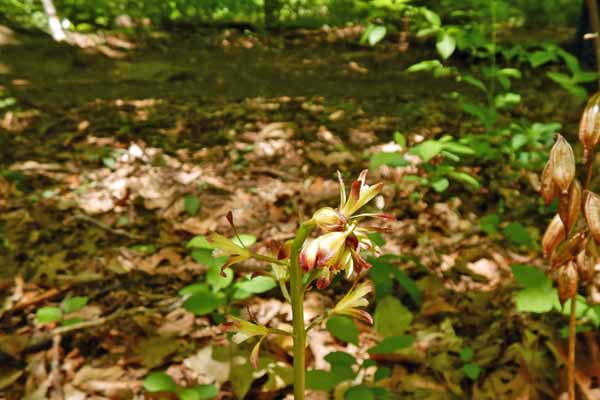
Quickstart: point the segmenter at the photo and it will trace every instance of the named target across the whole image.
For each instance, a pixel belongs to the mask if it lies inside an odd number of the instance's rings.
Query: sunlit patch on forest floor
[[[0,117],[0,285],[3,294],[0,327],[0,389],[7,398],[108,398],[127,398],[141,393],[141,381],[150,370],[166,370],[179,384],[218,383],[222,398],[282,398],[289,394],[290,341],[270,340],[263,345],[264,360],[256,371],[247,363],[249,348],[229,343],[222,315],[198,317],[182,308],[181,287],[203,280],[211,266],[187,244],[194,236],[217,232],[233,234],[224,216],[232,210],[238,230],[262,240],[290,240],[299,220],[338,197],[337,169],[347,178],[368,167],[373,153],[395,149],[394,132],[401,131],[411,144],[446,134],[457,136],[477,128],[447,95],[458,87],[452,80],[404,71],[429,53],[417,44],[401,54],[395,47],[363,48],[324,32],[292,32],[278,39],[245,36],[233,31],[180,38],[164,35],[125,47],[124,39],[101,42],[118,53],[52,43],[48,38],[1,34],[0,83],[15,99],[19,108]],[[389,277],[389,289],[402,299],[410,319],[399,322],[398,333],[413,333],[417,342],[406,351],[372,357],[391,371],[381,382],[398,398],[454,399],[469,393],[476,399],[555,398],[564,344],[558,333],[564,321],[554,316],[537,318],[515,311],[512,264],[545,265],[536,244],[545,223],[537,218],[536,177],[532,172],[519,171],[515,183],[505,185],[503,165],[470,168],[481,180],[481,190],[454,187],[441,195],[403,178],[417,170],[415,165],[397,167],[382,166],[370,172],[372,179],[387,183],[377,205],[398,217],[391,232],[382,235],[384,253],[400,255],[387,261],[415,282],[421,297],[417,299]],[[561,123],[569,136],[574,134],[581,106],[532,71],[525,71],[521,86],[525,98],[512,117]],[[327,368],[326,354],[344,350],[362,362],[378,336],[373,328],[358,322],[359,342],[347,344],[331,336],[323,326],[310,334],[310,367]],[[273,290],[235,303],[242,314],[283,330],[290,325],[290,308]],[[580,386],[598,396],[589,377],[597,374],[597,347],[580,364]],[[64,321],[76,318],[75,324],[38,324],[35,317],[39,308],[63,305]],[[460,353],[465,348],[473,349],[483,377],[475,382],[465,378]],[[336,294],[331,290],[306,297],[307,313],[320,314]],[[494,213],[499,202],[508,209],[493,229],[482,228],[481,217]],[[501,232],[514,221],[521,223],[527,239],[511,241]],[[236,277],[261,273],[265,265],[246,261],[236,269]],[[86,296],[85,306],[66,313],[64,299]],[[364,376],[373,375],[375,368],[364,368]],[[312,398],[326,398],[314,391]]]

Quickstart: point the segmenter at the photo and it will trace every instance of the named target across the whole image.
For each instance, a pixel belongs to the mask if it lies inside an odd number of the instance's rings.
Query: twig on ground
[[[117,229],[113,228],[108,225],[89,216],[79,212],[78,212],[73,216],[77,219],[89,222],[97,226],[114,234],[124,236],[134,240],[145,240],[145,238],[137,235],[132,234],[122,229],[117,228]]]

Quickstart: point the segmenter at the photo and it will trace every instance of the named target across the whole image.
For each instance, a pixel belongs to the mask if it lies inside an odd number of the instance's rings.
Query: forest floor
[[[0,397],[11,399],[67,398],[72,399],[125,398],[142,394],[142,378],[151,370],[165,370],[181,385],[218,383],[221,398],[284,398],[290,388],[271,365],[290,366],[289,344],[269,342],[264,350],[275,361],[253,375],[248,363],[231,366],[248,348],[230,349],[226,329],[214,315],[197,317],[181,307],[180,288],[203,279],[207,269],[185,246],[192,237],[213,232],[232,234],[225,216],[232,209],[238,230],[264,240],[290,240],[300,218],[322,206],[335,204],[339,192],[335,172],[339,169],[348,181],[369,165],[370,155],[394,145],[394,132],[402,132],[410,144],[447,134],[457,137],[480,128],[460,110],[450,92],[465,89],[452,79],[404,71],[413,63],[435,57],[427,44],[413,44],[403,53],[390,41],[372,49],[357,45],[359,35],[354,29],[291,31],[271,38],[232,31],[188,34],[156,34],[137,39],[111,34],[83,39],[80,47],[54,43],[48,37],[19,34],[0,28],[0,84],[17,103],[0,118],[0,294]],[[558,332],[567,322],[559,315],[533,316],[515,311],[511,264],[545,265],[537,244],[546,222],[540,215],[533,171],[508,171],[517,178],[506,181],[507,165],[472,167],[483,187],[473,191],[453,184],[443,195],[404,180],[411,167],[381,167],[370,172],[369,182],[384,181],[383,204],[398,220],[392,232],[384,234],[384,252],[402,256],[394,264],[416,282],[423,299],[416,305],[400,287],[393,287],[414,316],[408,332],[418,339],[410,353],[380,355],[376,361],[392,370],[383,382],[394,398],[461,399],[525,399],[556,398],[565,346]],[[524,98],[512,118],[561,123],[567,136],[573,139],[582,106],[535,70],[525,68],[518,87]],[[344,344],[320,327],[310,337],[310,367],[327,368],[324,356],[331,351],[344,350],[363,360],[377,336],[371,327],[359,323],[360,345]],[[282,298],[271,291],[235,304],[264,323],[289,324],[289,311]],[[82,319],[75,327],[36,323],[36,311],[74,296],[87,296],[87,306],[70,316]],[[458,353],[465,347],[473,348],[482,373],[478,380],[466,379]],[[514,220],[526,227],[532,243],[514,244],[498,231]],[[334,300],[335,289],[308,295],[306,308],[316,315]],[[581,390],[598,395],[589,378],[599,374],[582,354],[579,369]],[[502,216],[497,233],[482,229],[479,218],[500,212]],[[261,265],[246,262],[236,269],[237,276],[261,272]],[[474,62],[458,57],[453,63],[468,70]],[[598,350],[592,346],[586,353],[594,359]],[[325,398],[323,392],[312,392],[312,398]]]

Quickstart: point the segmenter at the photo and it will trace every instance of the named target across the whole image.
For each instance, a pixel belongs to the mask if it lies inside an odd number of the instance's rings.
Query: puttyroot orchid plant
[[[363,256],[363,252],[379,253],[380,249],[370,238],[369,233],[385,230],[375,226],[366,226],[362,223],[369,218],[379,218],[394,220],[392,215],[380,213],[357,213],[380,193],[384,186],[381,182],[371,186],[366,184],[367,171],[365,169],[351,185],[350,190],[347,194],[339,171],[338,176],[340,187],[340,204],[338,208],[325,207],[316,211],[311,218],[300,225],[293,240],[278,247],[272,255],[259,254],[246,247],[239,238],[229,239],[215,233],[210,236],[213,246],[230,257],[225,267],[251,258],[271,264],[273,277],[278,281],[282,294],[292,305],[293,332],[289,332],[258,325],[248,321],[232,318],[237,331],[232,340],[239,343],[256,336],[258,340],[251,353],[250,360],[256,367],[258,360],[259,348],[265,337],[270,334],[291,335],[293,339],[294,399],[299,400],[304,399],[305,378],[305,345],[307,332],[328,317],[334,315],[344,315],[360,319],[368,323],[372,323],[372,318],[364,308],[369,304],[365,297],[372,290],[367,282],[355,284],[345,296],[331,309],[323,315],[316,317],[306,328],[303,307],[304,294],[316,282],[317,289],[323,289],[329,286],[335,274],[343,270],[347,279],[356,280],[361,272],[372,267]],[[319,234],[314,238],[308,238],[315,229]],[[228,220],[234,228],[233,219],[229,213]]]
[[[600,141],[600,93],[596,93],[589,101],[583,113],[579,130],[579,139],[583,147],[585,168],[585,178],[583,186],[577,178],[576,162],[573,150],[567,141],[559,134],[550,154],[549,160],[543,171],[541,179],[541,193],[547,205],[558,198],[558,214],[550,221],[542,240],[542,245],[545,256],[550,259],[551,271],[557,283],[559,299],[562,305],[570,299],[570,315],[567,372],[568,396],[569,400],[575,400],[575,378],[576,298],[579,287],[586,287],[593,302],[599,301],[597,286],[598,277],[596,273],[600,260],[600,196],[590,191],[590,186],[596,147]]]

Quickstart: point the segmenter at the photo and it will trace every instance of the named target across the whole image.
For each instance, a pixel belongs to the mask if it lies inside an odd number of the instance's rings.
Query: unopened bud
[[[579,128],[579,139],[584,148],[586,159],[596,146],[600,140],[600,91],[590,98],[582,115]]]
[[[550,160],[552,164],[552,178],[563,194],[566,194],[575,176],[575,160],[573,151],[569,143],[565,140],[563,136],[559,134],[550,154]]]
[[[600,243],[600,197],[594,193],[587,191],[585,196],[584,211],[585,218],[588,225],[590,231],[596,242]]]
[[[544,234],[542,241],[543,252],[546,257],[550,256],[556,248],[565,238],[565,229],[562,221],[558,214],[552,220],[548,226]]]
[[[558,208],[560,217],[565,227],[567,235],[569,233],[579,217],[581,206],[582,190],[581,185],[576,178],[571,185],[568,194],[561,194]]]
[[[346,222],[346,218],[336,210],[330,207],[323,207],[316,211],[313,215],[312,219],[315,221],[316,225],[324,231],[329,232],[338,230],[342,230]]]
[[[572,299],[577,295],[578,275],[576,265],[574,261],[571,261],[567,263],[560,266],[558,270],[558,278],[557,282],[558,286],[558,295],[562,306],[567,299]]]

